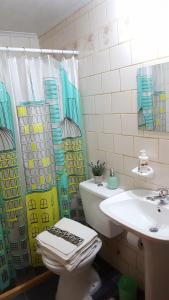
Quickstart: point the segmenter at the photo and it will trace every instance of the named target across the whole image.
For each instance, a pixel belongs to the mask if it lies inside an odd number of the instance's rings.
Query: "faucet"
[[[162,188],[158,190],[159,194],[157,195],[151,196],[147,196],[146,199],[153,201],[154,201],[158,199],[160,200],[159,205],[164,205],[169,203],[167,202],[166,201],[166,197],[169,195],[169,191],[167,189],[163,188]]]

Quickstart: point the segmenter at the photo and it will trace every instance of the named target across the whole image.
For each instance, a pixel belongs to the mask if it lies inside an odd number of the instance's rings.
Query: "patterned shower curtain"
[[[37,266],[41,265],[41,258],[36,252],[35,238],[37,234],[53,225],[63,216],[83,221],[83,212],[79,195],[79,183],[87,178],[85,150],[78,85],[78,62],[74,58],[57,61],[54,57],[47,55],[32,55],[4,53],[0,57],[0,218],[0,291],[4,290],[15,277],[16,270],[24,268],[30,265]]]

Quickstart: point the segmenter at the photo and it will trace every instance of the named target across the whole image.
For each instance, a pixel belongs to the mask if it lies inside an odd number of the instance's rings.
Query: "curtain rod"
[[[5,47],[0,47],[0,51],[7,51],[24,52],[29,52],[49,54],[51,53],[52,54],[65,54],[70,55],[68,54],[78,55],[79,53],[79,51],[73,50],[67,50],[47,49],[43,49],[27,48],[22,47],[24,48]]]

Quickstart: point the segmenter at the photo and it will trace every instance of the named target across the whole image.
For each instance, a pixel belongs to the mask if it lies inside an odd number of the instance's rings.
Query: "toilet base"
[[[55,300],[63,300],[67,299],[72,300],[87,300],[92,299],[91,295],[95,293],[100,287],[101,285],[101,281],[99,276],[95,270],[90,266],[86,268],[82,272],[78,272],[74,274],[72,273],[70,277],[70,273],[66,272],[61,275],[60,278],[58,286]]]
[[[101,281],[99,274],[96,272],[94,268],[92,268],[91,271],[91,278],[90,282],[89,295],[93,295],[94,294],[98,291],[102,284]]]

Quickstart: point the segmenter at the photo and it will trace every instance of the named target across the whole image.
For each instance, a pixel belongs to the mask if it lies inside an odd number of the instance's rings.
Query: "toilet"
[[[62,265],[58,262],[54,261],[49,257],[41,253],[43,264],[50,270],[54,273],[60,275],[60,277],[55,300],[92,300],[92,294],[101,286],[101,282],[99,276],[96,271],[92,268],[92,264],[94,260],[96,255],[101,247],[101,242],[96,248],[89,256],[79,263],[77,267],[71,271],[69,271]],[[111,223],[109,219],[100,211],[99,206],[100,202],[105,199],[124,191],[123,189],[119,188],[115,190],[111,190],[106,187],[106,183],[103,183],[103,186],[98,186],[91,180],[87,180],[87,181],[80,183],[80,193],[83,205],[84,212],[86,221],[89,226],[99,233],[109,238],[114,237],[118,235],[122,232],[121,228]]]

